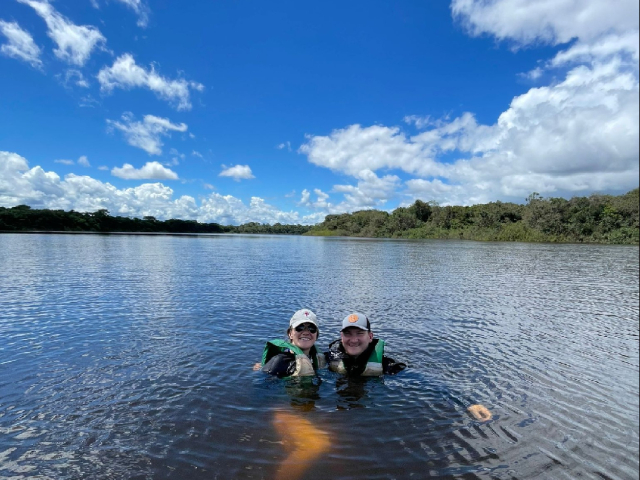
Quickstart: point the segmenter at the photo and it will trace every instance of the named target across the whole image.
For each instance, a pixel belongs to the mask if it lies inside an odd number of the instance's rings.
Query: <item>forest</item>
[[[410,207],[399,207],[391,213],[377,210],[366,210],[345,214],[326,216],[324,222],[314,226],[306,235],[316,235],[427,239],[459,239],[491,241],[556,242],[620,244],[639,244],[639,199],[638,188],[625,194],[620,196],[602,195],[592,195],[588,197],[575,197],[569,200],[562,198],[545,198],[534,192],[526,200],[525,204],[494,202],[469,206],[440,206],[436,203],[417,200]]]
[[[364,210],[351,213],[327,215],[324,221],[313,226],[276,224],[272,225],[252,222],[237,226],[177,219],[159,220],[150,216],[139,218],[111,216],[106,208],[92,213],[60,210],[36,209],[23,205],[8,208],[0,207],[0,232],[41,231],[48,232],[217,233],[288,234],[298,235],[425,239],[460,239],[486,241],[558,242],[618,244],[639,244],[639,190],[635,189],[625,194],[617,196],[595,194],[588,197],[560,198],[545,198],[534,192],[526,200],[525,204],[494,202],[469,206],[440,206],[436,202],[417,200],[410,206],[397,208],[390,213],[379,210]]]
[[[294,234],[299,235],[308,231],[312,227],[300,225],[284,225],[277,223],[273,225],[261,224],[253,222],[237,226],[230,225],[226,226],[215,223],[200,223],[194,220],[169,219],[163,221],[151,216],[140,218],[117,216],[111,216],[105,208],[92,213],[88,212],[83,212],[43,209],[33,209],[25,204],[10,208],[0,207],[0,232],[88,232],[111,233],[118,232],[133,233],[244,233],[281,234]]]

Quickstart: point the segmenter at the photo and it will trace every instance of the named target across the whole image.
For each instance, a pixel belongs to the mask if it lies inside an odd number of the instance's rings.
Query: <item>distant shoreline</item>
[[[398,207],[392,212],[371,209],[339,214],[327,214],[324,221],[315,225],[263,224],[251,222],[236,226],[177,219],[159,220],[152,216],[136,217],[111,216],[108,210],[102,209],[95,212],[83,212],[42,209],[33,209],[26,204],[8,208],[0,206],[0,233],[29,233],[145,235],[173,235],[184,236],[237,234],[292,235],[372,238],[454,240],[500,242],[639,245],[640,241],[639,192],[637,188],[622,195],[592,195],[588,197],[560,198],[544,198],[534,191],[526,200],[526,204],[495,202],[470,206],[441,206],[436,203],[417,200],[409,207]]]

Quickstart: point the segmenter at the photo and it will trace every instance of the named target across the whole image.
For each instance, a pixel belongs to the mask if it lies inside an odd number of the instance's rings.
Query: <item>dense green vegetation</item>
[[[135,218],[116,216],[110,216],[108,210],[99,210],[93,213],[84,213],[73,211],[66,212],[62,210],[32,209],[24,204],[11,208],[0,207],[0,231],[38,231],[93,232],[180,233],[259,233],[282,234],[303,234],[312,227],[300,225],[282,225],[278,223],[274,225],[251,223],[238,226],[225,226],[215,223],[200,223],[194,220],[172,219],[161,221],[149,216],[142,218]]]
[[[375,210],[356,211],[350,214],[328,215],[323,222],[313,227],[306,235],[323,235],[400,238],[461,239],[488,241],[579,242],[621,244],[639,244],[639,199],[638,188],[625,194],[620,196],[594,195],[587,197],[575,197],[570,200],[559,198],[544,198],[536,193],[531,194],[524,205],[512,203],[493,202],[466,207],[456,206],[442,207],[433,202],[425,202],[418,200],[411,206],[398,208],[391,213]]]
[[[35,209],[22,205],[11,208],[0,207],[0,231],[62,231],[172,233],[253,233],[401,238],[461,239],[491,241],[564,242],[606,243],[613,244],[639,244],[639,190],[635,189],[621,196],[593,195],[587,197],[575,197],[569,200],[561,198],[544,198],[536,193],[530,195],[525,204],[494,202],[466,207],[456,206],[440,206],[434,202],[415,201],[412,206],[396,208],[392,213],[376,210],[366,210],[336,215],[328,215],[323,222],[314,226],[248,223],[238,226],[225,226],[215,223],[199,223],[193,220],[174,219],[159,221],[153,217],[135,218],[112,216],[105,210],[89,213],[59,210]]]

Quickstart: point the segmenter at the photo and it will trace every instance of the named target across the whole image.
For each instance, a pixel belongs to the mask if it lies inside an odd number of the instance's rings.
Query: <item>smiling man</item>
[[[333,342],[329,345],[329,351],[324,354],[330,370],[350,376],[380,376],[384,374],[395,374],[405,369],[407,365],[384,355],[384,341],[374,338],[369,319],[361,313],[352,313],[343,319],[340,339]],[[468,413],[477,420],[484,422],[492,420],[492,414],[484,405],[474,404],[467,408]]]
[[[406,364],[394,360],[384,355],[384,341],[374,338],[369,319],[361,313],[352,313],[343,319],[340,339],[330,343],[329,351],[325,353],[329,368],[333,371],[351,376],[379,376],[385,374],[394,374],[406,368]]]

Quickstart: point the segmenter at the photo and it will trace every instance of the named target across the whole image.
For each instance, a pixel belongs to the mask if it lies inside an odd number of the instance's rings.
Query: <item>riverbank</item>
[[[543,198],[536,194],[530,195],[525,204],[495,202],[470,206],[441,206],[416,200],[412,206],[398,208],[391,213],[377,210],[367,210],[337,215],[328,215],[323,222],[312,227],[305,235],[324,236],[346,236],[384,238],[447,239],[486,241],[509,241],[528,242],[614,244],[638,245],[640,240],[638,215],[639,207],[638,188],[620,196],[594,195],[588,197],[575,197],[570,200],[559,198]]]

